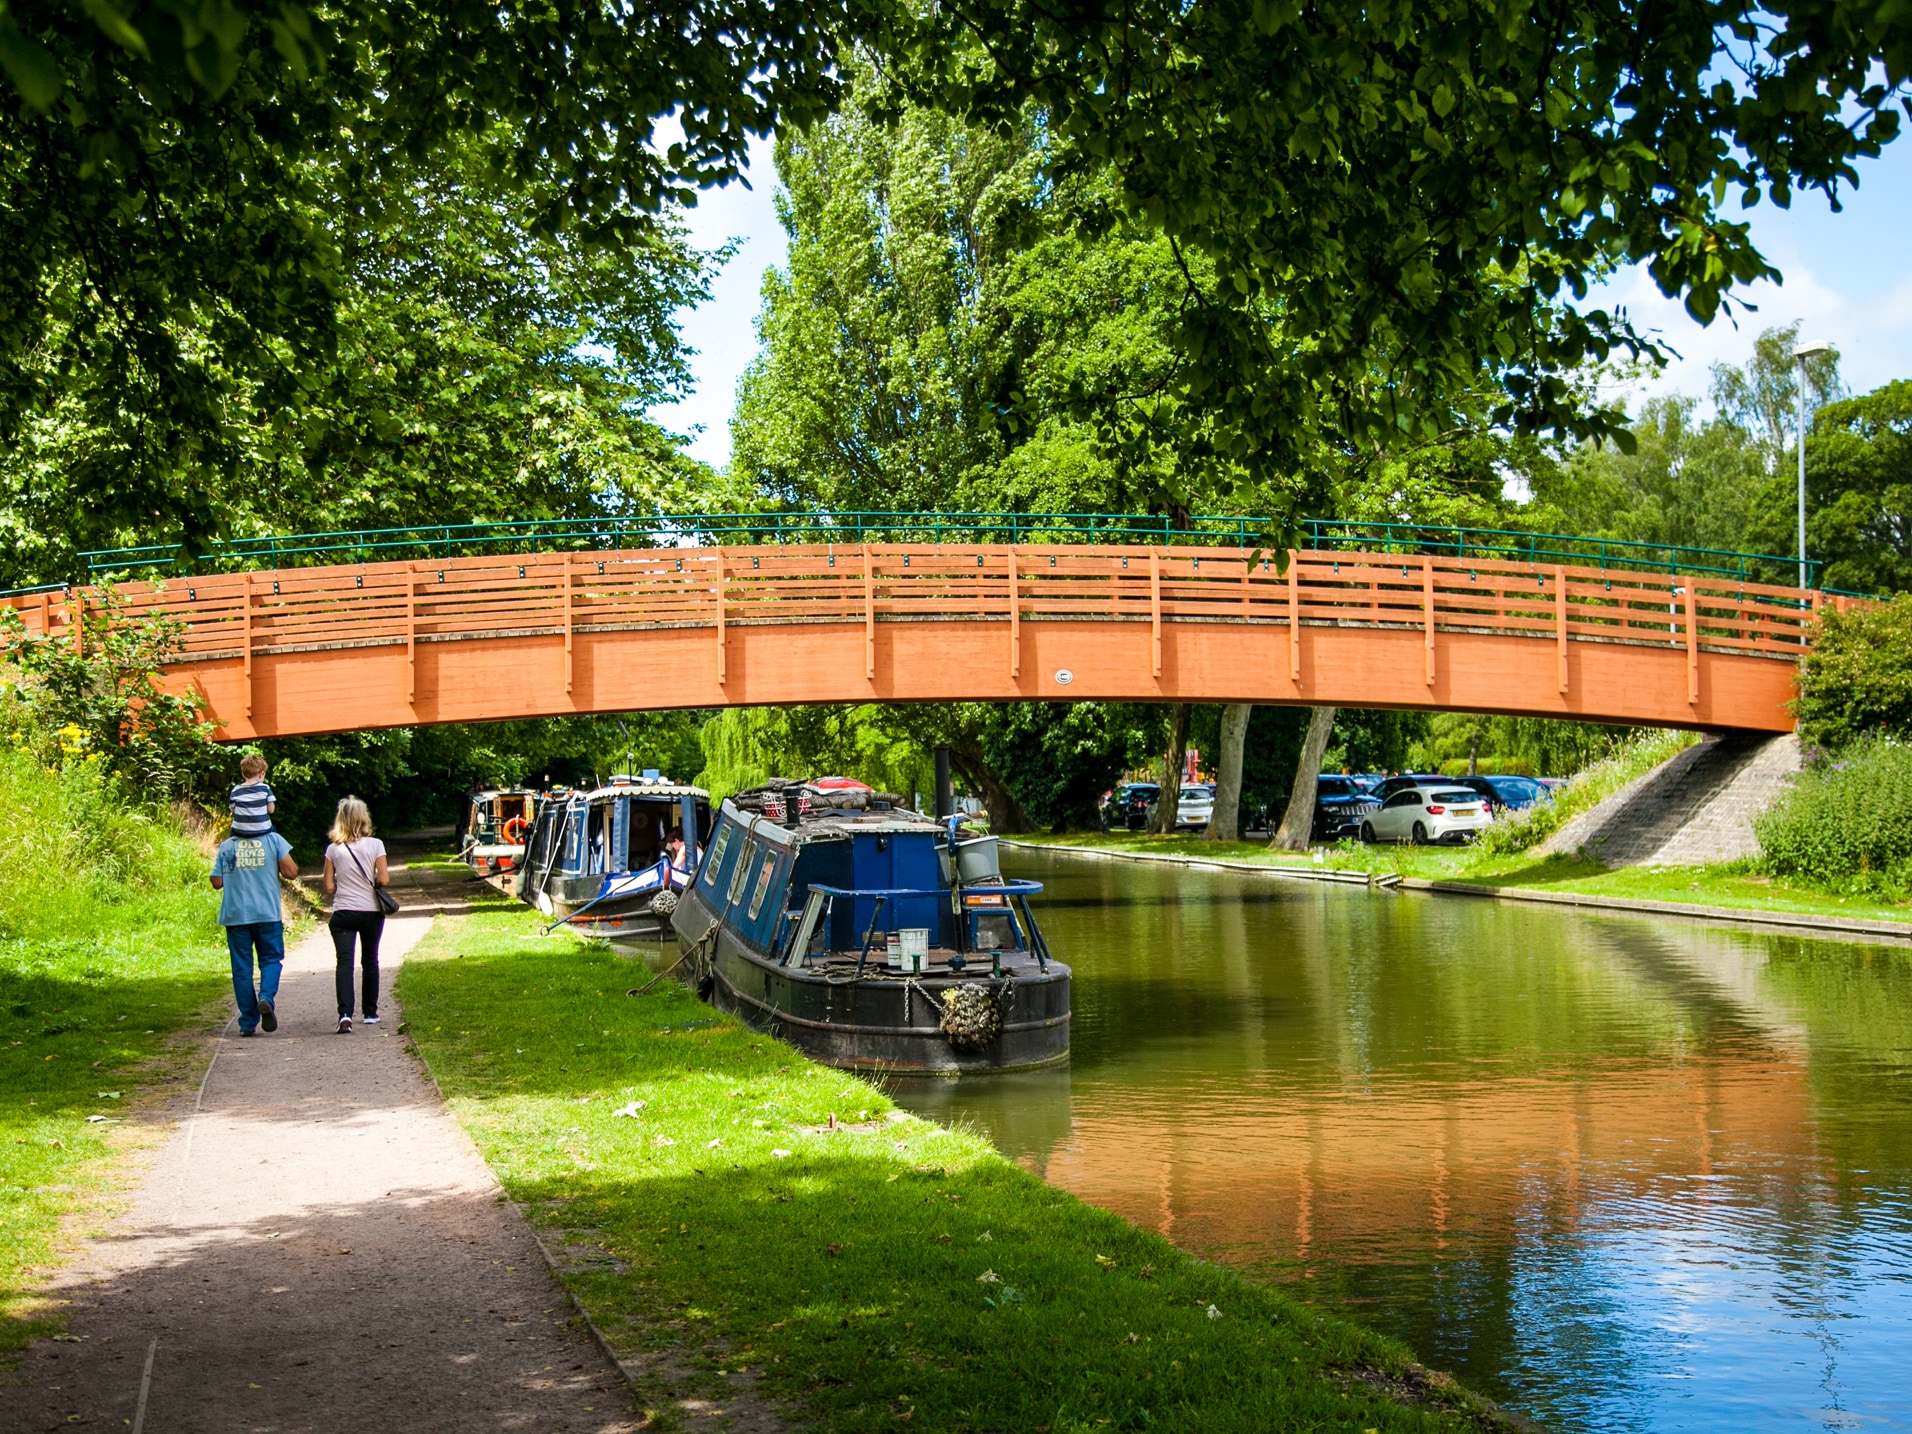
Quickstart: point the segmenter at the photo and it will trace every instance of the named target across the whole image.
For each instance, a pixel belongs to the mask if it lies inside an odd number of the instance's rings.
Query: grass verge
[[[227,989],[226,960],[200,846],[164,815],[135,809],[89,763],[50,772],[20,753],[0,756],[0,807],[33,815],[22,836],[0,853],[0,1082],[0,1350],[59,1328],[59,1314],[35,1293],[57,1252],[61,1221],[112,1188],[129,1110],[141,1093],[177,1077],[187,1069],[175,1037]]]
[[[1431,1431],[1509,1427],[1504,1416],[1378,1336],[1195,1258],[1034,1178],[976,1137],[905,1116],[871,1083],[807,1062],[791,1048],[719,1017],[672,980],[627,999],[646,972],[605,950],[537,935],[537,921],[516,904],[494,903],[438,927],[406,962],[399,984],[409,1035],[508,1191],[572,1258],[562,1278],[615,1344],[664,1359],[680,1386],[657,1389],[652,1417],[669,1426],[686,1383],[707,1399],[733,1396],[743,1377],[821,1430],[1084,1431],[1092,1429]]]

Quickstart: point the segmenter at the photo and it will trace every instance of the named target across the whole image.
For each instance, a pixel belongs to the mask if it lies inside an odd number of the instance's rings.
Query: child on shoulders
[[[266,781],[267,763],[258,753],[247,753],[240,761],[241,782],[229,790],[231,836],[245,838],[261,837],[273,830],[272,818],[276,808],[276,798]]]

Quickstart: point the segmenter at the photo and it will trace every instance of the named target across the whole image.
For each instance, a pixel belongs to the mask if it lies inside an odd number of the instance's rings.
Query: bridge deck
[[[931,544],[625,550],[503,555],[211,575],[119,584],[112,600],[125,615],[164,614],[182,623],[182,652],[167,681],[202,693],[228,739],[584,712],[805,701],[1075,699],[1241,701],[1473,710],[1685,727],[1789,730],[1794,668],[1809,639],[1817,593],[1732,579],[1533,563],[1353,552],[1296,552],[1286,562],[1236,548]],[[102,592],[89,589],[12,598],[31,630],[82,641],[81,613],[98,614]]]

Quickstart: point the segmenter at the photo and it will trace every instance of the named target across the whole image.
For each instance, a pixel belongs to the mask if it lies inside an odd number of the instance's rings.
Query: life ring
[[[502,835],[506,844],[517,844],[522,842],[527,830],[527,824],[522,817],[514,817],[506,821],[502,829]]]

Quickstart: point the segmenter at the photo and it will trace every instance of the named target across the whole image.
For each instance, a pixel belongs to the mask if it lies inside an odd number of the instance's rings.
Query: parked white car
[[[1459,843],[1470,841],[1493,820],[1487,803],[1479,793],[1465,787],[1441,785],[1422,785],[1395,792],[1364,820],[1361,832],[1363,842]]]
[[[1206,784],[1191,783],[1181,786],[1177,810],[1176,826],[1205,829],[1211,821],[1214,807],[1214,788]]]

